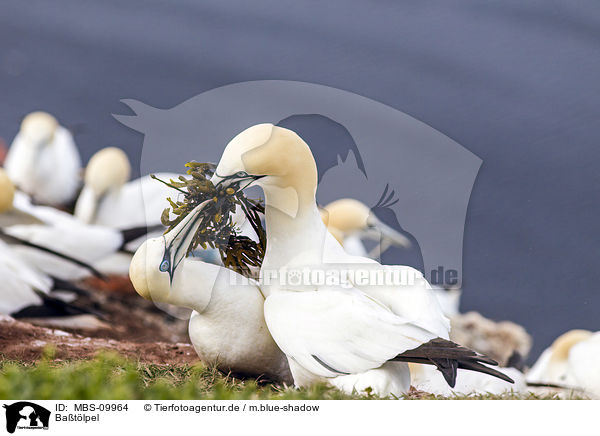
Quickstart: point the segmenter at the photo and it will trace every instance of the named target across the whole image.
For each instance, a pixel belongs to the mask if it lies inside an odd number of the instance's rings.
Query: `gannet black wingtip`
[[[457,372],[458,368],[482,373],[499,378],[510,383],[515,383],[512,379],[500,371],[488,367],[483,364],[496,366],[497,362],[490,358],[479,354],[474,351],[450,341],[440,338],[436,338],[414,349],[400,354],[391,360],[433,365],[441,372],[450,387],[454,387],[456,382]]]

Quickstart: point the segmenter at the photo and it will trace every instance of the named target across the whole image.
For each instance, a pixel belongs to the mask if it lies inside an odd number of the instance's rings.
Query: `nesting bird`
[[[386,383],[376,383],[386,389],[379,395],[400,394],[408,389],[410,377],[406,361],[434,364],[451,386],[455,384],[458,367],[489,373],[510,382],[510,378],[483,365],[493,361],[448,341],[449,321],[443,314],[422,274],[410,267],[398,266],[383,266],[368,258],[348,255],[327,230],[316,203],[317,169],[311,150],[303,140],[292,131],[269,124],[262,124],[246,129],[227,145],[211,181],[224,189],[243,180],[246,186],[259,185],[265,193],[266,205],[267,250],[261,268],[261,275],[303,269],[324,271],[332,265],[351,270],[372,269],[411,277],[407,283],[398,285],[380,285],[351,278],[348,282],[332,284],[303,283],[277,280],[261,284],[261,291],[266,297],[264,308],[265,321],[273,338],[287,357],[295,384],[299,386],[307,386],[319,381],[327,381],[347,391],[368,383],[374,369],[379,371],[377,377],[386,379]]]
[[[158,303],[166,303],[193,309],[189,324],[189,338],[202,361],[213,363],[224,371],[256,376],[262,376],[281,381],[291,381],[287,360],[269,334],[263,315],[264,295],[257,284],[224,267],[185,257],[186,252],[199,226],[203,207],[199,206],[168,233],[163,236],[146,240],[136,252],[130,265],[130,278],[137,292],[143,297]]]
[[[29,195],[35,202],[57,206],[69,204],[75,197],[80,185],[80,176],[81,162],[78,150],[71,134],[65,127],[61,126],[53,116],[44,112],[33,112],[23,119],[20,130],[14,139],[5,160],[5,168],[8,175],[18,188]]]

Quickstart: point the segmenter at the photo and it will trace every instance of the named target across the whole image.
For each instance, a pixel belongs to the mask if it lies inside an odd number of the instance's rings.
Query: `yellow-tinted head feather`
[[[5,212],[12,209],[15,192],[15,188],[13,184],[4,170],[0,167],[0,213]]]
[[[22,121],[20,131],[23,136],[33,143],[48,143],[52,141],[55,133],[59,125],[58,120],[48,113],[39,111],[37,112],[33,112],[27,115]]]
[[[354,199],[344,198],[330,203],[324,208],[328,214],[328,226],[333,227],[346,234],[347,234],[367,228],[367,221],[370,214],[370,209],[360,201]]]
[[[121,149],[114,147],[108,147],[99,151],[92,156],[89,161],[85,171],[85,184],[93,190],[96,194],[100,195],[112,188],[119,187],[126,183],[130,177],[131,167],[127,156]]]
[[[557,338],[553,343],[551,347],[552,352],[551,357],[552,360],[566,360],[568,357],[571,348],[578,343],[589,338],[592,334],[592,332],[585,330],[579,330],[575,329],[567,332]]]

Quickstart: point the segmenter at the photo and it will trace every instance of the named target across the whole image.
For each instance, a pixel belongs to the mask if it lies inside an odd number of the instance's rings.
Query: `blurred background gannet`
[[[380,395],[405,393],[408,388],[409,373],[406,361],[435,364],[450,385],[455,385],[457,367],[478,370],[508,380],[506,376],[481,364],[494,362],[448,341],[449,321],[443,314],[421,273],[409,267],[382,266],[368,258],[348,255],[327,230],[316,204],[317,168],[309,146],[293,131],[268,124],[260,124],[247,129],[232,139],[225,149],[211,181],[225,186],[243,180],[261,187],[265,193],[266,211],[267,248],[260,273],[307,267],[325,269],[328,262],[353,268],[371,265],[384,270],[397,267],[418,280],[408,286],[378,286],[370,283],[363,285],[356,280],[348,286],[298,285],[278,281],[260,287],[266,297],[264,311],[266,323],[273,338],[287,357],[296,386],[306,386],[319,381],[328,381],[345,389],[359,384],[357,375],[376,369],[386,373],[386,362],[394,366],[394,371],[387,371],[387,377],[395,381],[396,392],[375,392]],[[343,383],[344,377],[353,378],[348,384]]]
[[[53,205],[67,205],[74,200],[80,185],[80,176],[81,162],[78,150],[71,134],[66,128],[61,126],[53,116],[44,112],[32,112],[23,119],[20,130],[14,139],[8,152],[4,165],[8,175],[16,186],[21,190],[30,195],[35,202]]]
[[[322,217],[330,232],[341,234],[343,247],[347,253],[352,255],[373,257],[377,254],[381,254],[392,245],[408,248],[411,244],[410,240],[399,232],[380,221],[365,204],[357,200],[349,198],[344,198],[332,202],[322,208]],[[367,239],[377,242],[377,246],[368,252],[362,240]]]
[[[595,333],[585,330],[571,330],[558,337],[541,355],[529,371],[526,378],[528,383],[555,385],[559,387],[574,389],[584,392],[591,396],[600,398],[600,332]]]
[[[69,214],[49,206],[32,205],[25,193],[16,192],[11,181],[0,167],[0,229],[3,235],[13,237],[25,243],[12,245],[13,251],[22,257],[27,263],[52,276],[64,280],[78,280],[96,273],[91,265],[121,250],[128,242],[145,234],[147,230],[145,226],[140,228],[121,231],[105,227],[85,224]],[[128,270],[129,259],[126,259],[122,269]],[[62,258],[54,253],[63,254]]]
[[[100,320],[93,315],[88,310],[68,303],[74,298],[72,291],[82,291],[70,283],[56,280],[31,266],[26,262],[7,244],[0,240],[0,299],[0,314],[9,315],[16,318],[25,318],[33,320],[42,320],[47,324],[76,328],[95,328],[102,324]],[[50,293],[54,291],[54,296]]]
[[[95,224],[118,229],[125,229],[146,226],[151,227],[160,224],[160,218],[163,211],[168,205],[166,198],[173,196],[173,190],[159,181],[153,179],[148,175],[128,182],[131,170],[129,160],[123,151],[115,147],[108,147],[97,152],[90,160],[85,170],[84,185],[75,206],[75,216],[83,222],[89,224]],[[172,178],[176,179],[179,175],[171,173],[160,173],[155,176],[166,182]]]

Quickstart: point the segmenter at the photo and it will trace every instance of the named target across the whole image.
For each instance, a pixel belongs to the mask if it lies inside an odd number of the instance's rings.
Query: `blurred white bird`
[[[536,362],[528,372],[526,378],[528,383],[555,385],[559,387],[569,388],[584,392],[591,396],[600,398],[600,332],[595,333],[585,330],[571,330],[558,337],[548,349],[544,350]]]
[[[355,199],[343,198],[330,203],[321,209],[321,216],[328,229],[333,235],[341,238],[340,242],[347,253],[352,255],[373,257],[382,253],[388,248],[393,245],[407,248],[411,246],[411,241],[399,232],[380,221],[365,204]],[[378,246],[368,253],[363,243],[363,239],[368,239],[377,242]]]
[[[146,227],[122,231],[104,227],[83,224],[70,214],[48,206],[34,206],[25,194],[15,191],[10,180],[0,168],[0,226],[2,234],[14,237],[25,243],[12,245],[14,252],[20,255],[27,263],[56,278],[64,280],[78,280],[96,272],[90,265],[122,249],[126,243],[145,234]],[[69,260],[55,255],[55,252],[70,258]],[[127,259],[125,270],[129,267]]]
[[[145,241],[136,252],[130,265],[130,278],[138,294],[157,303],[167,303],[194,309],[189,324],[189,337],[200,358],[205,362],[216,363],[221,370],[256,376],[263,375],[278,380],[291,381],[286,359],[269,334],[263,315],[264,296],[257,284],[225,268],[190,258],[184,258],[192,238],[198,229],[198,218],[203,208],[199,206],[172,230],[163,236]],[[170,277],[171,264],[178,265]]]
[[[123,229],[159,225],[162,211],[169,205],[166,198],[173,196],[173,190],[159,181],[147,176],[128,182],[130,174],[130,163],[124,152],[116,147],[109,147],[99,151],[92,156],[85,170],[84,185],[76,204],[74,215],[84,223],[100,225],[118,229]],[[160,173],[155,176],[163,180],[177,179],[178,175],[171,173]]]
[[[45,323],[76,328],[96,328],[103,323],[87,310],[69,303],[75,296],[73,292],[86,292],[79,289],[71,283],[57,280],[32,267],[15,252],[12,247],[0,240],[0,299],[0,314],[9,315],[16,318],[29,318],[43,319]]]
[[[262,187],[266,200],[267,249],[261,269],[261,275],[293,270],[299,273],[304,269],[325,271],[332,265],[354,271],[360,269],[391,273],[395,271],[408,278],[408,285],[380,285],[351,278],[348,282],[330,285],[275,280],[270,283],[261,283],[261,291],[267,296],[264,309],[266,323],[275,341],[286,355],[296,386],[305,386],[320,381],[327,381],[346,390],[351,387],[370,385],[369,380],[362,384],[361,377],[371,377],[370,370],[379,369],[391,383],[371,383],[376,386],[394,387],[394,392],[374,392],[380,395],[405,393],[408,388],[409,373],[406,361],[435,364],[449,383],[454,386],[457,368],[477,370],[508,380],[506,376],[481,364],[495,362],[448,341],[449,324],[421,274],[412,268],[400,266],[383,266],[368,258],[348,255],[325,227],[316,204],[317,168],[310,149],[294,132],[267,123],[244,130],[228,144],[218,165],[212,181],[228,188],[244,181],[245,188],[252,184]]]
[[[6,157],[5,166],[8,175],[18,188],[32,197],[35,202],[44,204],[57,205],[66,205],[74,199],[80,184],[81,161],[78,150],[71,134],[67,129],[59,125],[58,121],[50,114],[43,112],[33,112],[23,119],[20,130],[14,139]]]

